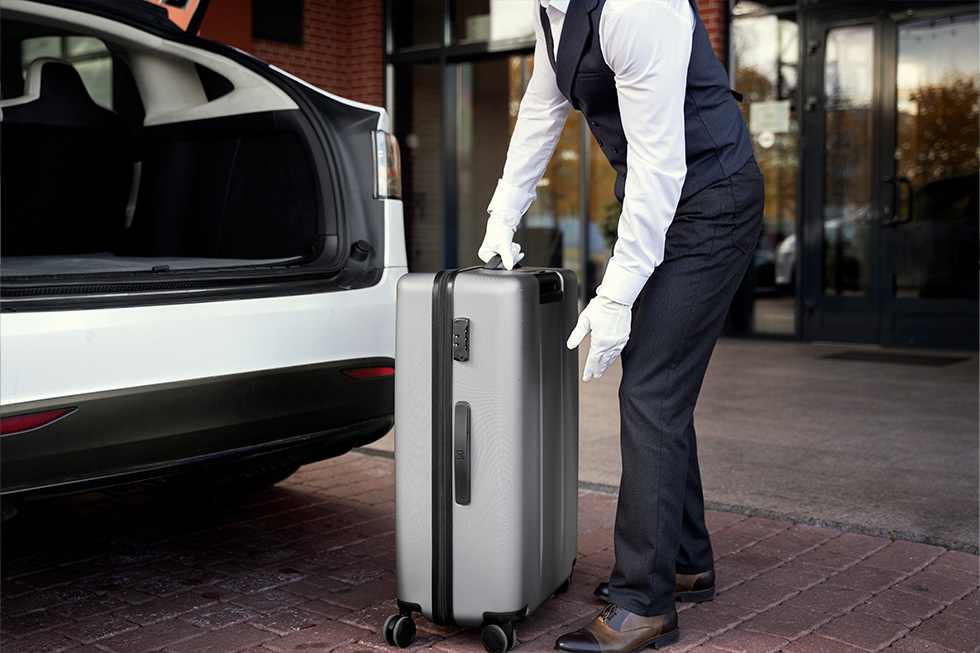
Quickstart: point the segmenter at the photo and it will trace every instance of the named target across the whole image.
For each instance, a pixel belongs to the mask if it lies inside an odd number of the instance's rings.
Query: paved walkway
[[[827,526],[845,531],[931,543],[977,554],[978,550],[980,491],[980,378],[977,353],[903,349],[723,338],[714,350],[695,413],[699,456],[706,501],[709,508]],[[618,360],[601,379],[580,384],[580,481],[614,490],[620,482],[618,388],[621,372]],[[389,435],[371,447],[392,452],[395,441]],[[578,348],[583,363],[588,348]]]
[[[214,501],[204,497],[176,498],[161,481],[33,503],[3,526],[0,649],[5,653],[72,651],[76,653],[256,653],[308,651],[364,652],[389,650],[378,634],[386,617],[394,611],[393,461],[382,456],[354,453],[306,467],[278,487],[248,497]],[[681,640],[668,651],[747,652],[980,651],[980,566],[976,555],[935,546],[713,510],[707,514],[717,557],[718,597],[712,602],[681,608]],[[548,602],[518,627],[519,652],[550,651],[557,635],[590,621],[602,606],[590,595],[595,584],[607,576],[612,560],[612,532],[616,495],[583,490],[579,503],[579,557],[571,591]],[[481,651],[478,631],[436,627],[417,617],[419,635],[413,650]]]

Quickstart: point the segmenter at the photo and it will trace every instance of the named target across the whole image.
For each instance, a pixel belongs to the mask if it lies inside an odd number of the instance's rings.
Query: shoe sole
[[[687,603],[698,603],[710,601],[715,597],[715,588],[711,587],[703,590],[675,593],[674,597],[676,602]]]
[[[645,649],[650,648],[658,649],[662,647],[674,644],[679,641],[679,628],[676,628],[668,633],[664,633],[645,642],[625,653],[637,653]],[[565,653],[557,649],[555,649],[556,653]]]
[[[675,629],[667,633],[662,634],[645,643],[629,652],[630,653],[637,653],[637,652],[647,648],[651,648],[658,649],[662,647],[671,645],[679,641],[679,628],[675,628]]]

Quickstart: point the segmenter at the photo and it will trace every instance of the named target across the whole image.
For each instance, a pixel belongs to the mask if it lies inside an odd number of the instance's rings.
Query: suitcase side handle
[[[469,505],[471,501],[471,467],[470,454],[471,448],[470,405],[465,402],[459,402],[455,405],[454,414],[454,464],[455,500],[458,505]]]
[[[534,273],[539,285],[539,304],[545,304],[562,301],[564,297],[564,281],[561,275],[549,270],[539,270]],[[503,270],[500,254],[496,254],[485,263],[483,270]],[[515,263],[514,270],[521,268],[520,263]]]
[[[564,297],[563,279],[559,273],[551,273],[549,274],[536,274],[539,286],[539,304],[545,304],[563,301]]]

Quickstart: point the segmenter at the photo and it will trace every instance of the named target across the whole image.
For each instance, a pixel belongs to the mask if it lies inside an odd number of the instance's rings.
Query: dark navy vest
[[[725,69],[713,52],[707,32],[699,17],[695,0],[689,0],[696,17],[684,108],[687,174],[681,197],[681,202],[700,190],[737,172],[754,154],[744,119],[733,97]],[[541,7],[541,18],[550,60],[555,70],[559,89],[575,108],[582,111],[598,144],[617,173],[614,193],[622,203],[625,191],[627,139],[623,130],[613,72],[604,61],[600,47],[599,24],[605,0],[571,0],[563,25],[557,61],[554,55],[553,39],[546,10]]]

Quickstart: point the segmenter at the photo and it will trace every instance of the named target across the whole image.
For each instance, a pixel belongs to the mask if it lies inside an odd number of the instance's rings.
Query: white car
[[[776,250],[775,265],[775,284],[779,287],[784,287],[789,288],[792,293],[795,287],[796,251],[796,235],[791,233],[781,241]]]
[[[240,51],[193,35],[202,16],[180,17],[149,1],[0,0],[3,48],[0,111],[2,193],[0,197],[0,492],[7,498],[35,490],[64,490],[192,471],[198,479],[246,481],[258,486],[280,480],[303,464],[339,454],[383,436],[393,424],[394,325],[396,280],[407,271],[397,149],[385,111],[325,93]]]

